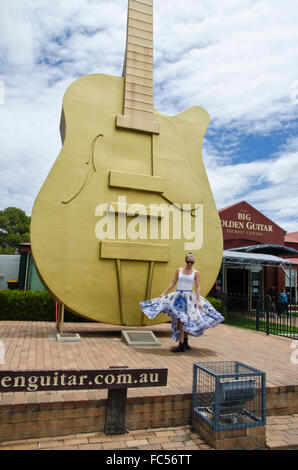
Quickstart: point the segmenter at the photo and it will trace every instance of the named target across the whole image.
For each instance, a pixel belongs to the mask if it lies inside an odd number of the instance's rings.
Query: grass
[[[256,325],[256,320],[254,317],[250,318],[248,316],[242,317],[238,315],[228,314],[227,319],[226,317],[225,323],[239,328],[257,330]],[[298,327],[290,324],[284,324],[279,321],[280,320],[275,318],[269,322],[269,333],[273,334],[286,335],[294,335],[298,334]],[[263,319],[259,319],[259,327],[258,331],[267,332],[267,321]],[[287,320],[285,316],[285,320]],[[278,320],[278,321],[273,320]]]

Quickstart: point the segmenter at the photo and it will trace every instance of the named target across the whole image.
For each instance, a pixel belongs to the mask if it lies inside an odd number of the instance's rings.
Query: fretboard
[[[125,81],[123,115],[117,116],[116,125],[122,128],[127,128],[143,132],[159,134],[159,124],[154,121],[153,88],[154,88],[153,75],[153,0],[128,0],[128,10],[127,37],[125,58],[123,74]]]

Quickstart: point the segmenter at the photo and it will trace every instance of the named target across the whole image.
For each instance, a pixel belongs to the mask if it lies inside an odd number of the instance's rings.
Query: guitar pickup
[[[156,215],[150,206],[145,206],[141,204],[132,204],[115,202],[108,204],[108,212],[111,214],[126,215],[124,216],[131,217],[139,216],[158,218],[160,219],[166,216],[159,211]]]
[[[111,171],[110,174],[109,183],[110,187],[113,187],[127,189],[131,189],[135,190],[161,194],[164,192],[164,178],[160,177],[144,175],[122,172]]]

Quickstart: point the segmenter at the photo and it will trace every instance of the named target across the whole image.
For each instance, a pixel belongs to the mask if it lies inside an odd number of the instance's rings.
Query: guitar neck
[[[159,124],[154,121],[153,88],[154,88],[153,73],[153,0],[128,0],[127,40],[123,74],[125,79],[123,115],[117,117],[116,123],[117,127],[127,128],[148,133],[159,133]]]

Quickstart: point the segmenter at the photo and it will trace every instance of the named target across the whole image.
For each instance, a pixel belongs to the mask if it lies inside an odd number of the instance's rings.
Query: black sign
[[[135,369],[123,368],[113,368],[101,370],[49,370],[39,371],[35,370],[5,371],[0,371],[0,393],[13,392],[30,392],[43,391],[97,389],[116,389],[167,386],[167,381],[168,369],[164,368]]]

